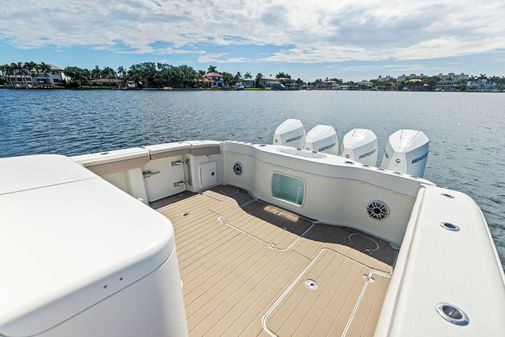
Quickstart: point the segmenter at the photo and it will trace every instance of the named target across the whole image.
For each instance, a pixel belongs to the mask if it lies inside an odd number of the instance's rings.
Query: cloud
[[[3,0],[0,15],[0,36],[18,48],[26,49],[44,47],[63,48],[73,46],[81,46],[131,53],[192,54],[201,62],[249,62],[256,61],[308,63],[337,62],[355,60],[364,61],[429,59],[483,53],[505,48],[505,6],[502,0],[490,0],[480,4],[473,0],[424,0],[315,1],[298,0],[282,1],[243,0],[239,1],[221,0],[109,0],[36,0]],[[277,46],[277,50],[264,57],[221,53],[214,50],[231,46]],[[212,51],[200,50],[199,45],[213,46]],[[157,42],[167,43],[169,47],[152,46]]]
[[[255,60],[250,59],[243,57],[233,57],[225,56],[228,54],[224,53],[203,53],[202,55],[198,57],[198,62],[201,63],[235,63],[254,62]]]

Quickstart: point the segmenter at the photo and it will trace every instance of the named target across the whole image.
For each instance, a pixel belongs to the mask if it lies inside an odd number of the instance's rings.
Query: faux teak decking
[[[253,199],[245,192],[230,186],[221,186],[200,194],[186,192],[152,203],[151,206],[169,218],[175,227],[177,251],[183,283],[183,289],[190,336],[372,336],[375,328],[397,254],[386,242],[347,228],[318,224],[288,211]]]

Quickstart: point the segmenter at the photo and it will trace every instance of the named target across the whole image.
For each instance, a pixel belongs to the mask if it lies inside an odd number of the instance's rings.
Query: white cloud
[[[264,1],[196,0],[192,1],[158,0],[51,0],[25,1],[3,0],[0,15],[0,35],[19,48],[83,46],[136,53],[183,54],[196,53],[200,62],[253,62],[251,55],[227,55],[192,49],[200,44],[219,46],[232,45],[277,45],[280,50],[257,61],[314,63],[359,60],[365,61],[395,59],[399,60],[426,59],[486,52],[505,48],[505,5],[503,0],[490,0],[480,3],[474,0],[392,0],[388,1],[378,0],[361,1],[349,0],[334,1],[278,0]],[[167,42],[171,47],[159,48],[152,47],[155,42]]]
[[[255,60],[250,59],[243,57],[230,57],[226,56],[226,53],[204,53],[200,56],[199,56],[197,61],[200,63],[235,63],[254,62]]]

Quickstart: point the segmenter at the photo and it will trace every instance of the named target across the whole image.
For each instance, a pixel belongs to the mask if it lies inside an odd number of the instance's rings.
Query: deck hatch
[[[305,186],[304,185],[304,181],[301,179],[277,173],[274,173],[272,177],[272,195],[276,198],[301,206],[303,203]]]

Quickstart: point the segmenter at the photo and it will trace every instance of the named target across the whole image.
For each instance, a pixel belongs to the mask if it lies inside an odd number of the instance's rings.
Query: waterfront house
[[[439,91],[452,91],[460,89],[455,87],[454,88],[454,84],[459,81],[467,81],[469,76],[463,73],[457,75],[453,73],[444,74],[440,73],[436,76],[440,79],[439,80],[436,85],[436,90]]]
[[[338,82],[334,80],[328,80],[328,79],[326,80],[321,82],[317,82],[316,80],[316,89],[321,90],[337,90],[338,88]]]
[[[266,77],[262,79],[262,82],[265,88],[267,88],[275,90],[285,90],[286,88],[280,81],[279,79],[275,78],[270,78]]]
[[[403,90],[414,91],[423,91],[428,90],[428,84],[424,82],[423,78],[412,78],[410,79],[405,81],[405,85],[403,89]]]
[[[242,79],[241,82],[241,86],[242,84],[243,88],[254,88],[255,86],[255,79]]]
[[[477,92],[492,91],[496,91],[497,89],[497,83],[488,79],[477,79],[475,80],[471,80],[467,82],[466,90],[469,91]]]
[[[26,87],[24,88],[40,87],[58,85],[62,85],[70,79],[65,73],[64,70],[54,65],[48,65],[46,70],[42,71],[36,68],[31,69],[22,67],[16,69],[12,69],[6,74],[5,79],[7,83],[14,87]]]
[[[410,80],[422,79],[426,77],[425,75],[421,73],[420,75],[417,75],[413,73],[409,75],[402,74],[404,75],[402,75],[397,77],[397,82],[404,82]]]
[[[70,77],[66,75],[63,69],[51,64],[49,66],[49,70],[43,73],[37,73],[36,76],[36,81],[39,83],[46,83],[50,85],[62,85],[69,80],[70,80]]]
[[[285,84],[286,89],[289,90],[300,90],[300,86],[299,84],[295,82],[293,82]]]
[[[6,75],[5,78],[6,83],[12,86],[13,87],[19,87],[32,88],[33,86],[33,78],[31,74],[16,70]]]
[[[121,87],[123,82],[122,80],[118,79],[108,78],[104,78],[106,79],[95,79],[87,81],[87,85],[94,86],[104,86]]]
[[[373,83],[370,81],[363,80],[357,84],[360,90],[371,90],[373,86]]]
[[[216,87],[221,88],[225,87],[224,79],[223,75],[215,72],[210,72],[212,73],[208,73],[202,77],[207,80],[204,82],[208,83],[209,86],[213,88]]]

